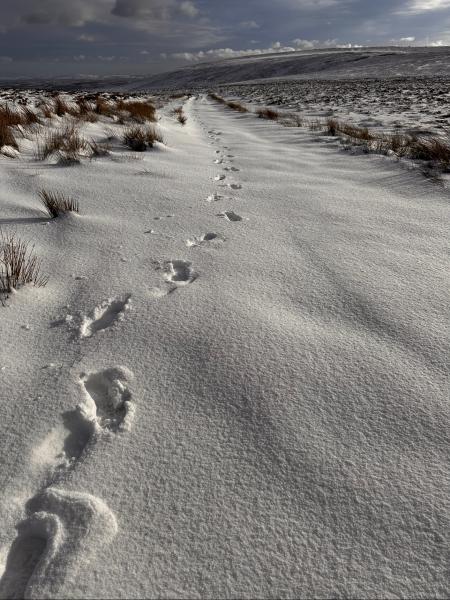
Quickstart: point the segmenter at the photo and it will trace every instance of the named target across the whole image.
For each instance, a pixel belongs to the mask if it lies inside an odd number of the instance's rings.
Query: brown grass
[[[222,104],[226,104],[226,100],[222,97],[214,93],[210,93],[209,96],[212,99]]]
[[[10,146],[18,150],[18,145],[15,138],[13,133],[10,127],[4,124],[0,120],[0,148],[3,146]]]
[[[428,162],[433,167],[446,171],[450,170],[450,143],[436,136],[424,137],[397,134],[389,135],[379,135],[372,133],[365,127],[359,127],[333,119],[328,119],[325,126],[327,133],[331,135],[343,134],[352,140],[357,143],[366,145],[368,149],[374,152],[382,154],[387,154],[391,152],[400,157],[405,157],[414,160]]]
[[[129,113],[131,119],[135,121],[140,123],[149,122],[157,122],[156,113],[156,109],[154,105],[149,102],[137,101],[127,101],[119,100],[116,105],[118,111],[125,111]]]
[[[112,112],[112,108],[110,104],[103,98],[99,95],[95,97],[95,105],[94,112],[99,115],[110,116],[111,116]]]
[[[178,107],[173,110],[173,113],[176,118],[181,125],[185,125],[187,121],[187,118],[183,111],[183,107]]]
[[[154,127],[145,127],[136,125],[126,129],[123,135],[123,142],[132,150],[140,152],[145,151],[148,147],[152,148],[156,142],[164,143],[162,136]]]
[[[235,111],[242,113],[247,113],[248,109],[243,105],[239,102],[235,101],[226,101],[225,104],[226,106]]]
[[[46,103],[43,103],[40,108],[41,108],[42,115],[46,118],[50,119],[53,118],[54,114],[53,108],[50,104]]]
[[[42,203],[46,211],[51,218],[55,218],[61,215],[70,212],[79,212],[79,206],[77,201],[71,198],[66,196],[60,192],[49,192],[45,190],[40,190],[39,194]]]
[[[54,102],[54,112],[56,115],[61,117],[70,112],[69,106],[67,104],[59,95],[55,97]]]
[[[277,111],[273,109],[267,108],[256,109],[256,113],[259,119],[260,118],[261,118],[269,120],[276,121],[280,118],[280,113]]]
[[[86,141],[80,135],[76,128],[72,125],[68,125],[63,130],[46,132],[43,138],[38,143],[36,156],[38,160],[44,160],[53,154],[58,153],[63,160],[72,161],[76,160],[83,150],[87,150],[88,146]]]
[[[30,247],[28,242],[17,238],[15,234],[2,234],[0,236],[0,292],[4,294],[8,294],[22,286],[30,283],[35,286],[42,287],[46,285],[48,281],[48,277],[41,274],[41,262],[34,253],[34,246]]]
[[[10,127],[15,127],[19,125],[24,125],[24,120],[23,113],[20,111],[13,110],[8,106],[2,106],[0,109],[0,124]]]

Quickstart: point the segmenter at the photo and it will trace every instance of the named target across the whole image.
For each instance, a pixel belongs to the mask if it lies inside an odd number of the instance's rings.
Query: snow
[[[354,49],[332,49],[279,53],[224,59],[216,62],[196,63],[174,71],[141,78],[129,83],[117,82],[118,89],[136,91],[162,89],[186,89],[198,87],[209,87],[221,84],[258,82],[274,80],[334,80],[379,78],[383,79],[407,77],[416,77],[420,78],[435,77],[449,78],[450,72],[450,47],[381,47]]]
[[[119,124],[108,156],[69,165],[33,159],[31,142],[22,144],[20,158],[1,157],[0,226],[32,242],[50,280],[45,288],[22,287],[0,307],[1,344],[1,463],[0,597],[58,598],[341,597],[448,597],[447,559],[449,458],[448,453],[448,191],[388,158],[344,153],[316,134],[229,111],[200,95],[185,101],[186,126],[178,124],[166,104],[159,124],[166,143],[138,154],[121,147]],[[41,188],[61,190],[80,201],[80,213],[49,220],[40,211],[37,193]],[[85,136],[99,140],[105,137],[103,122],[85,124]]]

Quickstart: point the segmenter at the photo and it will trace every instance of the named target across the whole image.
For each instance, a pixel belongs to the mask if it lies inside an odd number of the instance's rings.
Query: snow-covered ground
[[[0,157],[0,227],[33,243],[49,281],[45,288],[23,287],[0,306],[1,456],[0,598],[139,598],[448,597],[449,371],[448,190],[383,157],[346,155],[312,133],[232,112],[200,95],[183,102],[188,123],[181,127],[170,111],[183,100],[165,104],[159,126],[166,142],[140,154],[125,148],[120,140],[123,124],[85,123],[82,135],[100,141],[109,138],[110,154],[68,165],[55,160],[35,161],[33,140],[20,140],[19,158]],[[80,201],[80,212],[50,220],[41,213],[38,195],[39,189],[62,191]]]
[[[236,97],[254,107],[266,105],[281,109],[298,111],[304,118],[311,119],[337,118],[361,127],[366,127],[375,132],[421,135],[434,134],[450,139],[450,92],[449,81],[439,77],[423,79],[410,77],[397,79],[318,80],[298,81],[283,81],[223,86],[217,88],[220,94],[229,97]]]

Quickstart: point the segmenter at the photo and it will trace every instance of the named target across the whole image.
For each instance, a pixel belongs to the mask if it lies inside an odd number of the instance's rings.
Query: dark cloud
[[[65,74],[77,73],[81,63],[93,72],[142,73],[171,68],[188,60],[209,60],[227,56],[236,56],[251,52],[258,53],[274,48],[308,48],[333,45],[387,45],[393,43],[450,43],[450,0],[314,0],[152,0],[5,0],[1,1],[0,55],[13,60],[2,60],[2,74],[26,75],[45,70],[52,74],[57,67]],[[258,43],[252,40],[257,32]]]
[[[192,0],[183,0],[179,1],[173,0],[116,0],[115,4],[111,12],[114,15],[131,19],[136,18],[140,18],[160,20],[167,20],[182,15],[190,17],[194,17],[198,15],[199,11]]]

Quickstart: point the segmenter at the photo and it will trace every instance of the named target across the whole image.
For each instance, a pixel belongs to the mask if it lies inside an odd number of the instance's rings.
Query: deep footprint
[[[196,236],[190,239],[188,239],[186,243],[188,247],[192,247],[199,246],[206,243],[214,241],[223,241],[223,237],[218,234],[213,232],[209,232],[199,236]]]
[[[115,516],[101,499],[86,493],[71,492],[55,488],[49,488],[30,499],[26,505],[28,517],[17,525],[17,536],[10,547],[3,575],[0,581],[0,598],[8,599],[64,597],[63,588],[66,582],[73,582],[78,573],[95,555],[98,550],[113,539],[118,530]]]
[[[83,418],[94,426],[94,430],[98,433],[105,431],[117,432],[130,430],[134,412],[134,406],[128,384],[133,380],[133,373],[125,367],[113,367],[102,371],[86,374],[82,374],[81,378],[85,399],[78,407]]]
[[[177,286],[186,285],[191,283],[195,280],[197,276],[192,267],[190,262],[182,260],[172,260],[164,264],[164,277],[167,282],[174,284]]]
[[[233,211],[224,211],[223,213],[219,213],[218,217],[219,216],[222,217],[231,222],[236,222],[241,221],[244,219],[242,217]]]
[[[218,201],[222,200],[225,197],[214,192],[214,194],[209,195],[206,200],[209,202]]]
[[[118,298],[105,300],[99,306],[95,307],[91,316],[84,316],[80,328],[80,337],[83,338],[91,337],[96,333],[105,329],[113,325],[115,321],[121,320],[124,318],[124,314],[130,307],[130,294],[123,299],[124,300]]]

